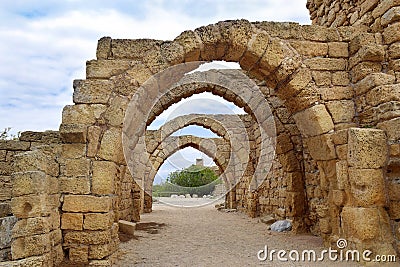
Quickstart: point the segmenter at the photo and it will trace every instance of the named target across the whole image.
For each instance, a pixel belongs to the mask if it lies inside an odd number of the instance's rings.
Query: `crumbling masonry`
[[[249,106],[264,100],[270,106],[276,128],[276,147],[271,169],[262,185],[255,190],[251,189],[250,181],[255,167],[251,164],[244,164],[244,175],[226,196],[226,205],[239,209],[253,217],[267,214],[294,220],[294,231],[309,231],[324,238],[325,246],[334,245],[338,238],[345,238],[352,248],[369,249],[375,253],[400,255],[400,0],[309,0],[307,4],[314,25],[301,26],[295,23],[249,22],[245,20],[227,21],[184,32],[172,41],[147,40],[123,40],[106,37],[98,40],[97,59],[86,62],[86,79],[74,81],[73,105],[64,107],[59,132],[24,132],[19,141],[0,141],[0,215],[1,219],[0,250],[1,266],[56,266],[67,257],[71,262],[98,266],[110,266],[118,246],[118,220],[136,221],[140,219],[140,210],[151,211],[151,200],[131,177],[139,173],[131,173],[125,160],[122,144],[123,121],[132,96],[151,76],[170,67],[183,63],[224,60],[238,62],[245,74],[259,86],[264,99],[257,99],[247,92],[214,86],[205,83],[187,87],[163,96],[163,100],[151,109],[139,110],[137,114],[151,114],[147,117],[136,116],[132,124],[145,121],[147,125],[172,104],[194,94],[207,91],[219,95],[245,109],[248,114],[240,117],[249,136],[250,162],[255,162],[260,154],[259,124]],[[149,163],[157,169],[167,157],[177,149],[192,146],[212,155],[220,169],[226,170],[227,151],[232,151],[234,135],[217,123],[229,119],[207,115],[193,119],[189,116],[167,127],[164,134],[149,131],[145,134],[147,147],[153,156]],[[208,128],[221,136],[210,145],[209,141],[190,136],[178,137],[169,136],[175,131],[193,123]],[[143,107],[155,100],[157,93],[148,92]],[[203,75],[213,76],[215,71],[209,71]]]

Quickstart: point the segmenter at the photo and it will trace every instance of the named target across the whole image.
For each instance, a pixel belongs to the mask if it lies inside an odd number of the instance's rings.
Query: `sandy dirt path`
[[[160,204],[155,204],[153,213],[142,215],[140,228],[148,228],[135,231],[135,239],[120,243],[119,259],[116,266],[231,266],[358,266],[358,264],[342,263],[333,262],[328,260],[322,263],[304,262],[279,262],[275,256],[274,261],[259,261],[256,253],[267,245],[269,250],[276,250],[283,249],[288,251],[296,249],[300,251],[313,249],[319,253],[323,248],[321,238],[306,234],[296,235],[289,233],[279,233],[268,231],[266,225],[239,212],[233,212],[229,213],[218,211],[212,206],[207,206],[199,208],[178,208]],[[157,224],[166,224],[161,227]]]

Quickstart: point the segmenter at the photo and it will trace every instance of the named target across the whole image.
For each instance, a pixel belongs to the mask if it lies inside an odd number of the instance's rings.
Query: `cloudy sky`
[[[43,0],[39,1],[27,0],[0,1],[0,51],[1,55],[0,74],[0,129],[11,126],[13,132],[28,130],[42,131],[48,129],[57,130],[61,121],[62,106],[72,103],[72,80],[85,78],[85,61],[94,58],[98,39],[104,36],[115,38],[149,38],[167,40],[172,40],[184,30],[191,29],[223,20],[243,18],[252,21],[292,21],[306,24],[310,23],[305,0],[251,0],[247,1],[235,0],[218,1],[204,0],[159,0],[139,1],[117,0],[113,1],[97,0]]]

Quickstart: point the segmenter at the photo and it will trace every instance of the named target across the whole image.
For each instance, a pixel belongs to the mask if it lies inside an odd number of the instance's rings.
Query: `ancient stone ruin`
[[[56,266],[66,258],[73,263],[94,266],[111,266],[118,247],[118,220],[139,221],[141,212],[151,212],[151,188],[155,173],[166,159],[177,150],[191,146],[212,157],[225,177],[227,188],[226,205],[254,217],[272,213],[277,219],[293,219],[293,232],[308,231],[323,238],[325,245],[334,247],[338,238],[345,238],[351,248],[369,249],[375,253],[400,255],[400,1],[394,0],[308,0],[307,5],[314,25],[300,25],[296,23],[250,22],[245,20],[225,21],[184,32],[172,41],[115,39],[104,37],[98,41],[97,59],[88,61],[86,67],[86,79],[74,81],[73,105],[64,107],[59,131],[37,132],[24,132],[18,141],[0,141],[0,179],[2,188],[0,192],[0,266]],[[156,131],[146,130],[146,126],[171,105],[200,92],[210,92],[244,108],[248,115],[186,115],[175,119]],[[222,60],[240,63],[242,74],[256,85],[261,94],[257,95],[255,89],[239,83],[221,86],[216,82],[224,79],[229,84],[231,73],[215,70],[192,74],[196,82],[183,82],[201,63]],[[200,125],[215,132],[221,138],[207,139],[191,136],[174,137],[170,134],[189,125]],[[159,76],[155,83],[163,82],[175,88],[147,86],[156,75],[175,66],[175,73],[169,76]],[[269,165],[269,171],[264,173],[256,168],[261,162]],[[275,146],[273,152],[262,146],[266,142]],[[248,138],[245,142],[238,142],[244,133]],[[131,102],[140,101],[140,107]],[[242,131],[234,130],[240,124]]]

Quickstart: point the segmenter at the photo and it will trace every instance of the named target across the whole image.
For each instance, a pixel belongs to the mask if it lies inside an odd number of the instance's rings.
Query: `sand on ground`
[[[161,203],[153,204],[153,212],[142,215],[133,239],[121,243],[116,266],[204,266],[302,266],[361,266],[357,264],[348,262],[335,262],[325,259],[324,262],[292,261],[283,262],[278,260],[275,253],[273,260],[260,261],[257,256],[258,252],[268,246],[268,253],[272,250],[284,250],[288,253],[292,250],[298,250],[301,256],[302,250],[315,250],[318,258],[320,252],[324,249],[322,239],[308,234],[300,234],[296,235],[289,232],[281,233],[269,231],[266,224],[260,222],[259,218],[250,218],[241,212],[229,212],[217,211],[213,205],[196,208],[180,208],[167,205]],[[264,253],[259,255],[263,257]]]

